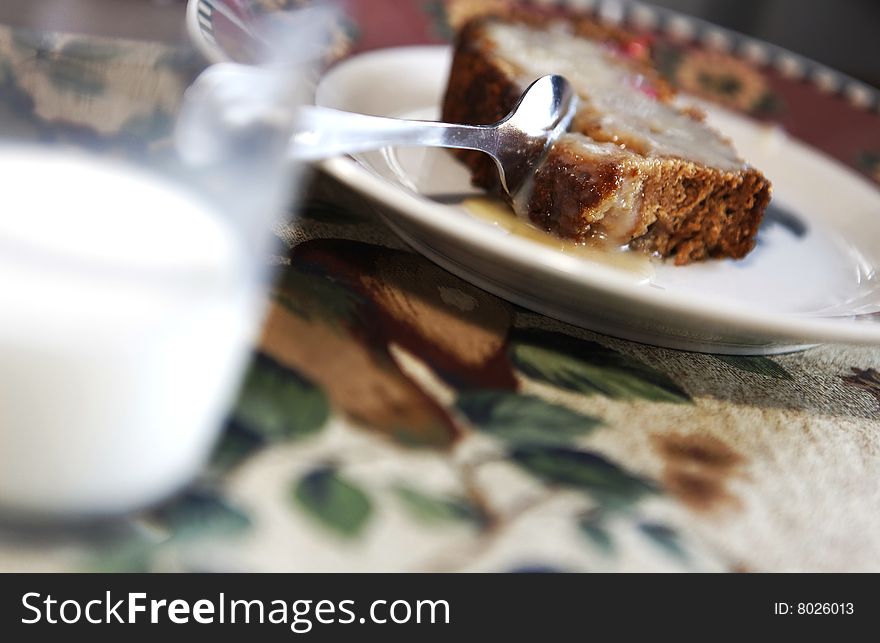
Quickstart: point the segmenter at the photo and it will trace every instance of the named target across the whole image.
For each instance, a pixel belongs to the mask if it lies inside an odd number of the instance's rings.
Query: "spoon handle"
[[[493,153],[497,148],[498,131],[495,125],[481,126],[458,125],[431,121],[409,120],[372,116],[313,106],[302,106],[299,111],[297,133],[291,141],[290,157],[295,160],[317,160],[348,153],[353,153],[379,149],[389,146],[427,146],[479,150]]]

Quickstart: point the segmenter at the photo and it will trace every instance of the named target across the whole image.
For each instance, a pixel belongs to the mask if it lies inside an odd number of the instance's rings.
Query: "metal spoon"
[[[509,115],[493,125],[476,126],[376,117],[311,106],[301,108],[297,132],[290,147],[290,156],[296,160],[316,160],[347,153],[353,153],[393,146],[426,146],[478,150],[491,155],[498,169],[502,187],[516,204],[515,195],[531,178],[551,146],[569,127],[577,109],[577,96],[566,79],[556,74],[537,79],[524,93]],[[208,16],[219,13],[240,32],[242,44],[263,52],[263,57],[284,59],[286,45],[298,39],[280,38],[285,32],[278,20],[286,18],[288,31],[294,24],[310,24],[313,31],[321,31],[333,12],[311,13],[305,10],[275,16],[275,30],[262,33],[229,7],[226,0],[190,0],[189,20],[192,33],[197,34],[206,27],[198,20],[202,9]],[[237,10],[247,12],[250,4],[236,3]],[[236,57],[220,48],[221,57],[232,59]],[[209,122],[209,115],[201,114],[198,121]],[[216,111],[224,111],[220,100]],[[235,69],[226,63],[223,68]],[[271,26],[263,23],[263,30]]]
[[[564,76],[549,75],[536,80],[525,92],[508,116],[495,124],[473,126],[430,121],[408,120],[371,116],[309,105],[300,109],[297,132],[290,147],[290,156],[297,160],[316,160],[347,153],[353,153],[393,146],[425,146],[477,150],[486,153],[495,161],[503,188],[512,199],[531,178],[551,146],[569,127],[577,109],[577,96]]]

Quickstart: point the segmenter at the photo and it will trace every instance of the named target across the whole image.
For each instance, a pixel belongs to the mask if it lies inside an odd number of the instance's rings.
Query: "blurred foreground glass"
[[[130,66],[131,47],[108,41],[70,40],[17,31],[0,42],[0,180],[0,302],[0,507],[9,515],[74,517],[118,513],[154,502],[185,484],[205,461],[215,441],[261,318],[273,225],[289,197],[296,173],[286,158],[296,104],[304,98],[312,63],[320,54],[325,14],[297,11],[264,36],[279,41],[278,57],[257,68],[223,65],[207,69],[181,101],[167,98],[162,65],[175,65],[173,51],[156,57],[154,65]],[[101,131],[106,121],[126,120],[117,132]],[[101,85],[101,95],[89,96],[88,80]],[[114,83],[126,86],[113,104]],[[84,109],[91,126],[76,122]],[[153,99],[162,109],[143,109]]]

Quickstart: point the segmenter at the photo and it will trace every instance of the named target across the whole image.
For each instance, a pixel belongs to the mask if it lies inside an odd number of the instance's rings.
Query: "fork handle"
[[[371,116],[316,106],[304,106],[299,109],[297,132],[291,140],[289,155],[292,159],[304,161],[323,159],[344,154],[380,149],[389,146],[426,146],[478,150],[493,154],[497,148],[498,130],[494,125],[482,126],[461,125],[430,121],[410,120]]]

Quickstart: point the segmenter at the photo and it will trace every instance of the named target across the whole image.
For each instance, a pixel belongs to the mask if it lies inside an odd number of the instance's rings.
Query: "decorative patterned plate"
[[[870,149],[880,149],[880,122],[877,92],[818,65],[773,47],[691,19],[639,5],[615,5],[620,11],[599,10],[602,19],[624,22],[642,32],[662,68],[687,94],[685,102],[699,101],[713,123],[734,139],[740,152],[774,182],[774,200],[755,251],[744,262],[716,261],[679,268],[659,262],[623,267],[563,252],[477,218],[464,201],[474,195],[465,170],[443,151],[392,150],[327,161],[323,168],[380,203],[388,223],[412,246],[448,270],[500,296],[540,312],[606,334],[674,348],[739,354],[784,352],[817,342],[880,343],[880,273],[880,192],[871,181]],[[331,69],[318,87],[318,104],[381,115],[436,118],[449,64],[449,46],[424,46],[376,51],[353,57]],[[867,145],[865,154],[853,151],[855,144]],[[207,21],[203,12],[198,17],[203,28]]]

